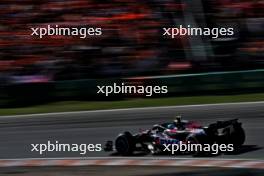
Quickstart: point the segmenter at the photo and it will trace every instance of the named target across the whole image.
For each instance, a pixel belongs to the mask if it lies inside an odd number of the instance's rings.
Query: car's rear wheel
[[[246,136],[245,138],[245,133],[244,129],[240,126],[233,126],[232,128],[228,128],[224,129],[224,131],[223,132],[227,139],[227,141],[229,144],[233,144],[235,149],[239,148],[240,147],[244,144],[245,140]]]

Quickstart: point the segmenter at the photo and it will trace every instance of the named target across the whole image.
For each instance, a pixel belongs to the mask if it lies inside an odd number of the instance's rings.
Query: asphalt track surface
[[[263,170],[243,169],[219,168],[201,168],[179,167],[148,167],[138,166],[128,167],[124,166],[120,167],[116,166],[115,167],[111,166],[104,166],[106,167],[98,166],[85,167],[42,167],[41,168],[37,167],[30,168],[30,167],[6,168],[0,168],[0,176],[12,175],[13,176],[36,176],[34,175],[43,176],[51,175],[76,176],[92,175],[109,176],[209,176],[207,175],[214,176],[263,176]]]
[[[228,154],[216,156],[215,158],[256,159],[264,159],[264,139],[263,141],[264,132],[263,121],[264,123],[264,102],[250,103],[226,104],[212,105],[184,106],[128,109],[122,110],[115,110],[95,111],[68,113],[60,113],[32,115],[16,116],[0,117],[0,159],[23,158],[45,158],[86,157],[108,157],[112,153],[100,152],[89,152],[85,155],[81,155],[77,152],[51,152],[41,155],[36,152],[31,152],[31,144],[36,144],[47,143],[48,140],[71,144],[75,143],[80,144],[103,144],[107,140],[114,139],[120,132],[128,130],[132,132],[136,132],[142,129],[150,128],[154,124],[173,120],[175,116],[180,114],[185,119],[198,121],[205,125],[219,120],[225,120],[233,118],[239,118],[242,123],[245,130],[247,139],[244,148],[239,153],[233,154]],[[176,156],[179,157],[192,157],[190,156]],[[151,155],[143,157],[152,157]]]

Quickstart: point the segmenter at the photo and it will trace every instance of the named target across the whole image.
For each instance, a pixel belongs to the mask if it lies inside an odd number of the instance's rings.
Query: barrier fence
[[[160,76],[146,77],[140,77],[116,79],[94,79],[74,80],[43,83],[12,84],[1,87],[1,105],[12,104],[23,105],[33,103],[40,103],[53,101],[70,100],[106,100],[106,96],[95,93],[98,91],[97,86],[109,85],[113,85],[113,83],[117,83],[121,84],[123,82],[130,85],[157,85],[168,86],[168,94],[158,96],[177,96],[200,95],[222,94],[226,94],[246,92],[263,92],[264,88],[264,69],[262,70],[239,71],[225,72],[217,72],[193,74]],[[126,98],[137,97],[140,95],[119,95],[115,94],[107,98],[107,100],[119,99]]]

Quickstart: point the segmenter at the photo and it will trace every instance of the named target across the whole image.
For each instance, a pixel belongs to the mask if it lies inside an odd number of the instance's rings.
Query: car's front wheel
[[[135,147],[134,139],[133,138],[132,134],[128,132],[123,132],[125,133],[120,134],[117,138],[115,142],[115,147],[117,152],[122,155],[125,156],[132,155],[134,151]]]

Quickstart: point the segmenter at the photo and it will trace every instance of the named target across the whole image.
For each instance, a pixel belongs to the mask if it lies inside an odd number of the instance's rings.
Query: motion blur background
[[[169,85],[169,96],[197,94],[207,94],[249,92],[263,92],[264,84],[264,42],[263,38],[264,16],[264,2],[260,0],[161,0],[107,0],[103,1],[95,0],[25,0],[21,1],[13,0],[1,0],[0,9],[0,106],[6,106],[23,105],[65,100],[92,100],[103,99],[96,94],[96,85],[106,85],[121,81],[130,84],[144,85],[153,84]],[[162,36],[162,27],[171,27],[188,24],[194,27],[234,27],[235,35],[231,37],[213,39],[209,37],[199,36],[195,37],[181,36],[175,39],[169,39]],[[42,39],[31,36],[31,27],[38,27],[45,25],[58,25],[68,27],[102,27],[103,35],[99,37],[83,39],[69,36],[47,36]]]

